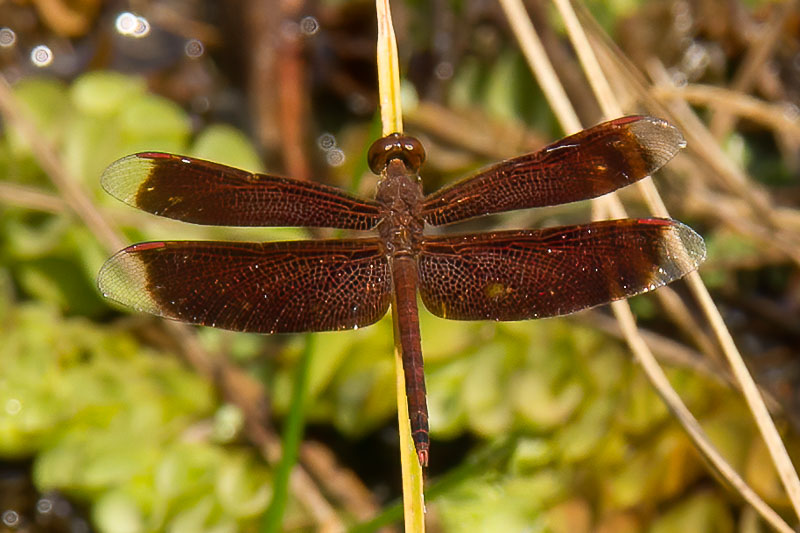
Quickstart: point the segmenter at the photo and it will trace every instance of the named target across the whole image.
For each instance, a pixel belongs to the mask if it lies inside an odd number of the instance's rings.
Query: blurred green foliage
[[[91,502],[94,522],[100,532],[181,531],[239,531],[246,523],[254,522],[269,502],[271,476],[254,450],[226,443],[236,434],[224,428],[231,423],[230,407],[220,406],[210,385],[186,369],[170,354],[156,353],[122,331],[93,321],[109,314],[109,306],[98,294],[93,278],[108,253],[67,209],[47,214],[14,206],[0,210],[0,275],[2,290],[0,333],[0,455],[5,458],[34,457],[34,479],[40,490],[58,489]],[[70,176],[80,178],[99,202],[125,211],[99,189],[99,175],[108,163],[125,154],[146,149],[190,153],[258,169],[258,157],[249,142],[236,129],[220,126],[205,129],[191,145],[189,116],[172,102],[149,93],[142,80],[114,73],[94,72],[82,76],[69,87],[50,79],[26,79],[15,86],[15,95],[46,141],[55,147]],[[0,141],[0,169],[5,181],[51,190],[48,180],[36,164],[30,147],[17,130],[6,129]],[[149,231],[136,228],[131,232],[145,238]]]
[[[455,109],[469,109],[480,107],[489,116],[499,121],[508,121],[512,123],[523,123],[537,131],[550,132],[555,139],[563,134],[540,89],[533,79],[523,56],[517,47],[512,46],[498,51],[498,57],[490,59],[473,56],[466,56],[455,73],[448,94],[448,105]]]
[[[95,526],[103,533],[246,531],[269,503],[271,474],[252,448],[235,444],[242,413],[218,400],[209,386],[166,353],[155,350],[108,321],[113,312],[94,287],[94,276],[108,253],[67,208],[45,213],[14,204],[0,209],[0,457],[33,457],[35,481],[41,490],[58,489],[90,503]],[[619,342],[563,319],[500,324],[447,322],[420,310],[435,462],[437,441],[471,434],[490,444],[511,439],[512,454],[499,465],[477,464],[471,474],[429,503],[444,531],[649,531],[661,533],[692,531],[732,532],[738,504],[710,479],[701,460]],[[108,72],[92,72],[67,85],[43,78],[20,82],[14,91],[46,140],[54,144],[70,175],[82,180],[99,206],[119,216],[130,239],[241,237],[262,240],[304,237],[302,230],[237,230],[177,225],[131,210],[100,191],[99,174],[114,159],[141,150],[162,150],[193,155],[259,171],[259,159],[244,135],[228,126],[211,126],[194,134],[188,115],[174,104],[148,92],[142,80]],[[392,421],[395,411],[392,322],[387,318],[364,330],[320,334],[314,349],[306,399],[310,418],[355,438]],[[714,382],[676,368],[669,373],[673,383],[728,458],[772,504],[784,505],[775,477],[753,435],[746,411],[733,393]],[[199,329],[199,339],[211,351],[223,350],[239,362],[257,366],[268,385],[275,413],[287,412],[294,366],[303,345],[299,338],[283,337],[280,344],[267,337]],[[508,52],[494,67],[493,77],[478,76],[467,63],[458,70],[451,99],[471,101],[477,87],[496,116],[520,116],[520,102],[527,102],[529,116],[549,121],[534,99],[518,97],[534,88],[506,81],[524,68],[517,53]],[[53,190],[21,135],[7,128],[0,139],[0,173],[5,181]],[[304,524],[300,506],[293,505],[288,519]],[[258,363],[267,345],[276,356],[265,366]],[[720,249],[737,249],[738,244],[718,241]]]
[[[183,368],[173,356],[153,352],[123,332],[101,327],[82,318],[63,318],[50,303],[25,303],[9,309],[7,299],[0,335],[4,339],[0,351],[3,368],[0,385],[0,455],[7,458],[35,455],[34,478],[40,490],[58,489],[93,503],[93,516],[100,531],[114,532],[163,531],[239,531],[240,522],[254,519],[265,507],[269,498],[269,474],[250,449],[226,445],[209,437],[216,400],[208,384]]]

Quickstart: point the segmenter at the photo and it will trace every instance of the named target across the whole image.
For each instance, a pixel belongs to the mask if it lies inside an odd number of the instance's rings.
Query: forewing
[[[283,177],[252,173],[216,163],[187,157],[155,152],[148,152],[128,156],[113,163],[105,170],[101,179],[102,187],[112,195],[130,205],[157,215],[198,224],[241,226],[306,226],[364,230],[372,228],[380,221],[380,208],[377,203],[357,198],[331,186]]]
[[[477,216],[525,208],[555,205],[597,197],[644,178],[664,165],[686,144],[678,130],[665,121],[651,117],[631,116],[604,123],[563,139],[537,152],[501,162],[467,179],[429,195],[425,200],[422,212],[427,223],[434,225],[447,224]]]
[[[119,252],[106,262],[99,273],[98,284],[101,291],[108,298],[141,311],[185,322],[239,331],[267,333],[342,330],[372,324],[384,315],[390,303],[391,285],[388,264],[379,242],[374,239],[303,241],[259,243],[227,242],[152,242],[133,245]]]
[[[696,268],[706,258],[703,239],[690,228],[677,221],[664,219],[627,219],[531,231],[510,231],[427,239],[418,260],[420,294],[425,305],[435,315],[445,318],[464,320],[490,319],[508,321],[563,315],[655,289],[683,276]]]

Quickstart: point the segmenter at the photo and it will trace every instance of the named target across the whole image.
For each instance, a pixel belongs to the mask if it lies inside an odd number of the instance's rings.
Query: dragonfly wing
[[[111,164],[105,171],[101,179],[102,186],[113,196],[132,206],[157,215],[198,224],[240,226],[306,226],[364,230],[373,228],[381,219],[380,204],[358,198],[331,186],[279,176],[252,173],[216,163],[187,157],[155,152],[146,152],[125,157]]]
[[[447,224],[482,215],[525,208],[555,205],[597,197],[640,180],[660,168],[685,146],[685,141],[678,130],[665,121],[651,117],[631,116],[604,123],[563,139],[537,152],[500,162],[469,178],[427,196],[422,211],[425,221],[433,225]]]
[[[384,315],[391,301],[391,278],[382,245],[375,239],[303,241],[259,243],[229,242],[150,242],[133,245],[119,252],[106,262],[99,274],[98,285],[103,294],[113,300],[141,311],[185,322],[241,331],[272,333],[350,329],[374,323]]]
[[[464,320],[490,319],[508,321],[547,317],[567,314],[648,291],[666,284],[696,269],[706,256],[703,239],[687,226],[673,220],[659,219],[627,219],[530,231],[512,231],[432,238],[425,242],[418,259],[420,293],[425,306],[435,315],[445,318]]]

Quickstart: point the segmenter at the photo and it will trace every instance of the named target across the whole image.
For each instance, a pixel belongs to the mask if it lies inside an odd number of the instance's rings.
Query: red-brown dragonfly
[[[105,296],[135,309],[176,320],[232,330],[264,333],[309,332],[357,328],[375,323],[395,303],[413,437],[421,465],[428,465],[428,422],[416,292],[430,311],[439,317],[460,320],[519,320],[563,315],[655,289],[696,269],[705,256],[704,240],[686,225],[671,219],[625,219],[535,230],[519,230],[427,237],[423,227],[445,225],[483,215],[531,207],[554,205],[597,197],[644,178],[665,164],[685,143],[680,133],[666,121],[634,115],[607,122],[561,140],[537,152],[499,163],[425,197],[418,171],[426,156],[420,142],[398,133],[377,140],[368,153],[370,168],[380,176],[374,201],[358,198],[331,186],[270,175],[255,174],[211,162],[152,151],[128,156],[113,163],[102,176],[103,187],[118,199],[150,213],[197,224],[241,226],[302,226],[374,231],[364,238],[283,242],[145,242],[123,249],[106,262],[99,274],[99,288]]]

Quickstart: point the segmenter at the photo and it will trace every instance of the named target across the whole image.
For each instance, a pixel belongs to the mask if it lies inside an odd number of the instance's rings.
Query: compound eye
[[[374,142],[370,148],[368,154],[368,164],[373,173],[379,175],[392,159],[398,158],[404,161],[411,171],[416,173],[424,161],[426,156],[425,151],[420,141],[413,137],[400,134],[401,133],[393,133]]]

